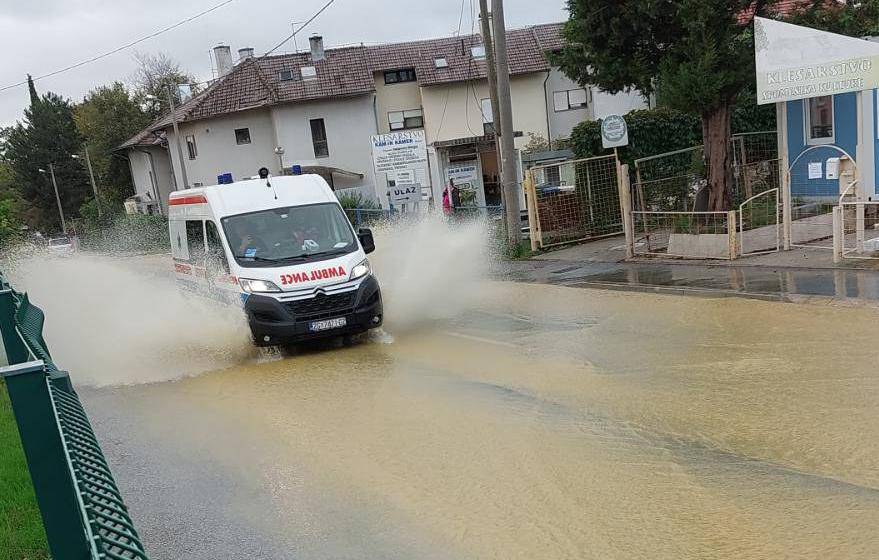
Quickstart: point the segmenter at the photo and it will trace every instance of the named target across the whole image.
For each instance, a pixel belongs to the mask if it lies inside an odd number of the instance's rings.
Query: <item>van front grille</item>
[[[357,291],[354,290],[337,294],[326,294],[320,293],[313,297],[305,299],[290,301],[286,303],[287,309],[292,313],[296,320],[314,320],[333,317],[350,313],[353,309]]]

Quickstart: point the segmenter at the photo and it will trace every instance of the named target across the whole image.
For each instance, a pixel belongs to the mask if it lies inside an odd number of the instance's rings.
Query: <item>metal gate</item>
[[[833,207],[838,204],[840,193],[840,179],[826,179],[827,160],[833,158],[848,158],[857,170],[856,160],[843,149],[835,145],[812,146],[800,153],[790,164],[786,177],[786,190],[784,203],[788,206],[785,221],[786,233],[790,246],[826,249],[833,249]]]
[[[568,243],[604,237],[623,233],[623,223],[619,195],[617,158],[612,155],[567,161],[533,167],[526,172],[526,191],[528,200],[531,234],[541,248]]]
[[[782,238],[780,216],[782,207],[779,198],[779,188],[774,188],[750,197],[739,206],[739,247],[741,256],[770,253],[780,251]]]
[[[851,182],[839,197],[838,206],[838,218],[835,224],[834,239],[835,250],[841,258],[856,259],[879,259],[879,201],[867,201],[858,192],[858,180]]]

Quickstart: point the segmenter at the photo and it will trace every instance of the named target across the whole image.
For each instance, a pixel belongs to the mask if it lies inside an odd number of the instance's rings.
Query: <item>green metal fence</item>
[[[53,560],[147,560],[147,556],[84,410],[67,373],[59,370],[53,361],[42,335],[45,316],[39,308],[32,304],[26,294],[16,292],[0,275],[0,333],[2,340],[0,356],[9,365],[0,369],[9,393],[52,554]]]

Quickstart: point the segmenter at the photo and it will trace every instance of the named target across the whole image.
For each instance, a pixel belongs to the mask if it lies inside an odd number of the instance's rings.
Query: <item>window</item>
[[[188,249],[189,261],[195,263],[201,263],[205,255],[204,230],[202,221],[186,220],[186,238]]]
[[[243,128],[239,129],[235,129],[235,135],[237,145],[250,144],[251,142],[251,138],[250,133],[248,128]]]
[[[410,110],[389,112],[388,115],[389,126],[390,130],[397,130],[422,128],[424,124],[423,119],[423,113],[422,109],[414,109]]]
[[[316,68],[313,66],[305,66],[300,68],[300,72],[303,80],[311,80],[316,79],[317,75],[316,72]]]
[[[311,119],[310,124],[313,146],[315,157],[318,158],[328,157],[329,155],[328,143],[325,126],[324,119]]]
[[[232,255],[240,265],[249,268],[283,266],[325,260],[357,251],[358,245],[351,226],[338,203],[319,203],[308,205],[272,209],[225,217],[221,221]],[[289,279],[293,284],[298,283],[299,279]]]
[[[491,103],[491,98],[485,98],[480,100],[480,108],[482,116],[484,135],[493,134],[495,131],[493,124],[493,115]]]
[[[553,93],[553,98],[554,108],[556,112],[578,109],[587,107],[588,103],[587,92],[584,88],[564,91],[557,91]]]
[[[824,96],[807,99],[806,124],[808,143],[813,144],[819,144],[832,143],[834,140],[834,132],[833,121],[834,117],[833,96]]]
[[[187,135],[185,138],[186,146],[187,144],[188,158],[192,160],[196,159],[197,155],[197,148],[195,139],[195,135]]]
[[[416,80],[416,74],[414,68],[409,68],[407,69],[403,69],[384,72],[384,78],[385,84],[393,84],[398,83],[411,82]]]
[[[483,45],[476,45],[471,48],[471,54],[472,58],[477,59],[484,59],[486,55],[485,46]]]
[[[230,274],[229,266],[217,227],[212,221],[205,222],[206,227],[207,253],[206,266],[209,271],[209,276],[215,276],[219,274]]]
[[[294,70],[287,69],[279,71],[279,81],[292,81],[296,79],[296,74]]]
[[[434,63],[436,68],[446,68],[448,67],[448,63],[446,58],[444,57],[438,57],[434,59]]]

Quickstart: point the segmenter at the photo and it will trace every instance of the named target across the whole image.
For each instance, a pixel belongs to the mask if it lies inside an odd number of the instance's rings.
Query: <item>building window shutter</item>
[[[568,95],[568,100],[569,108],[573,108],[584,107],[587,105],[587,95],[585,89],[577,89],[573,90],[569,90]]]
[[[491,102],[491,98],[481,99],[481,111],[484,124],[489,123],[493,123],[493,116]]]
[[[566,91],[561,91],[559,92],[553,92],[553,98],[554,108],[556,112],[568,110],[568,97]]]

